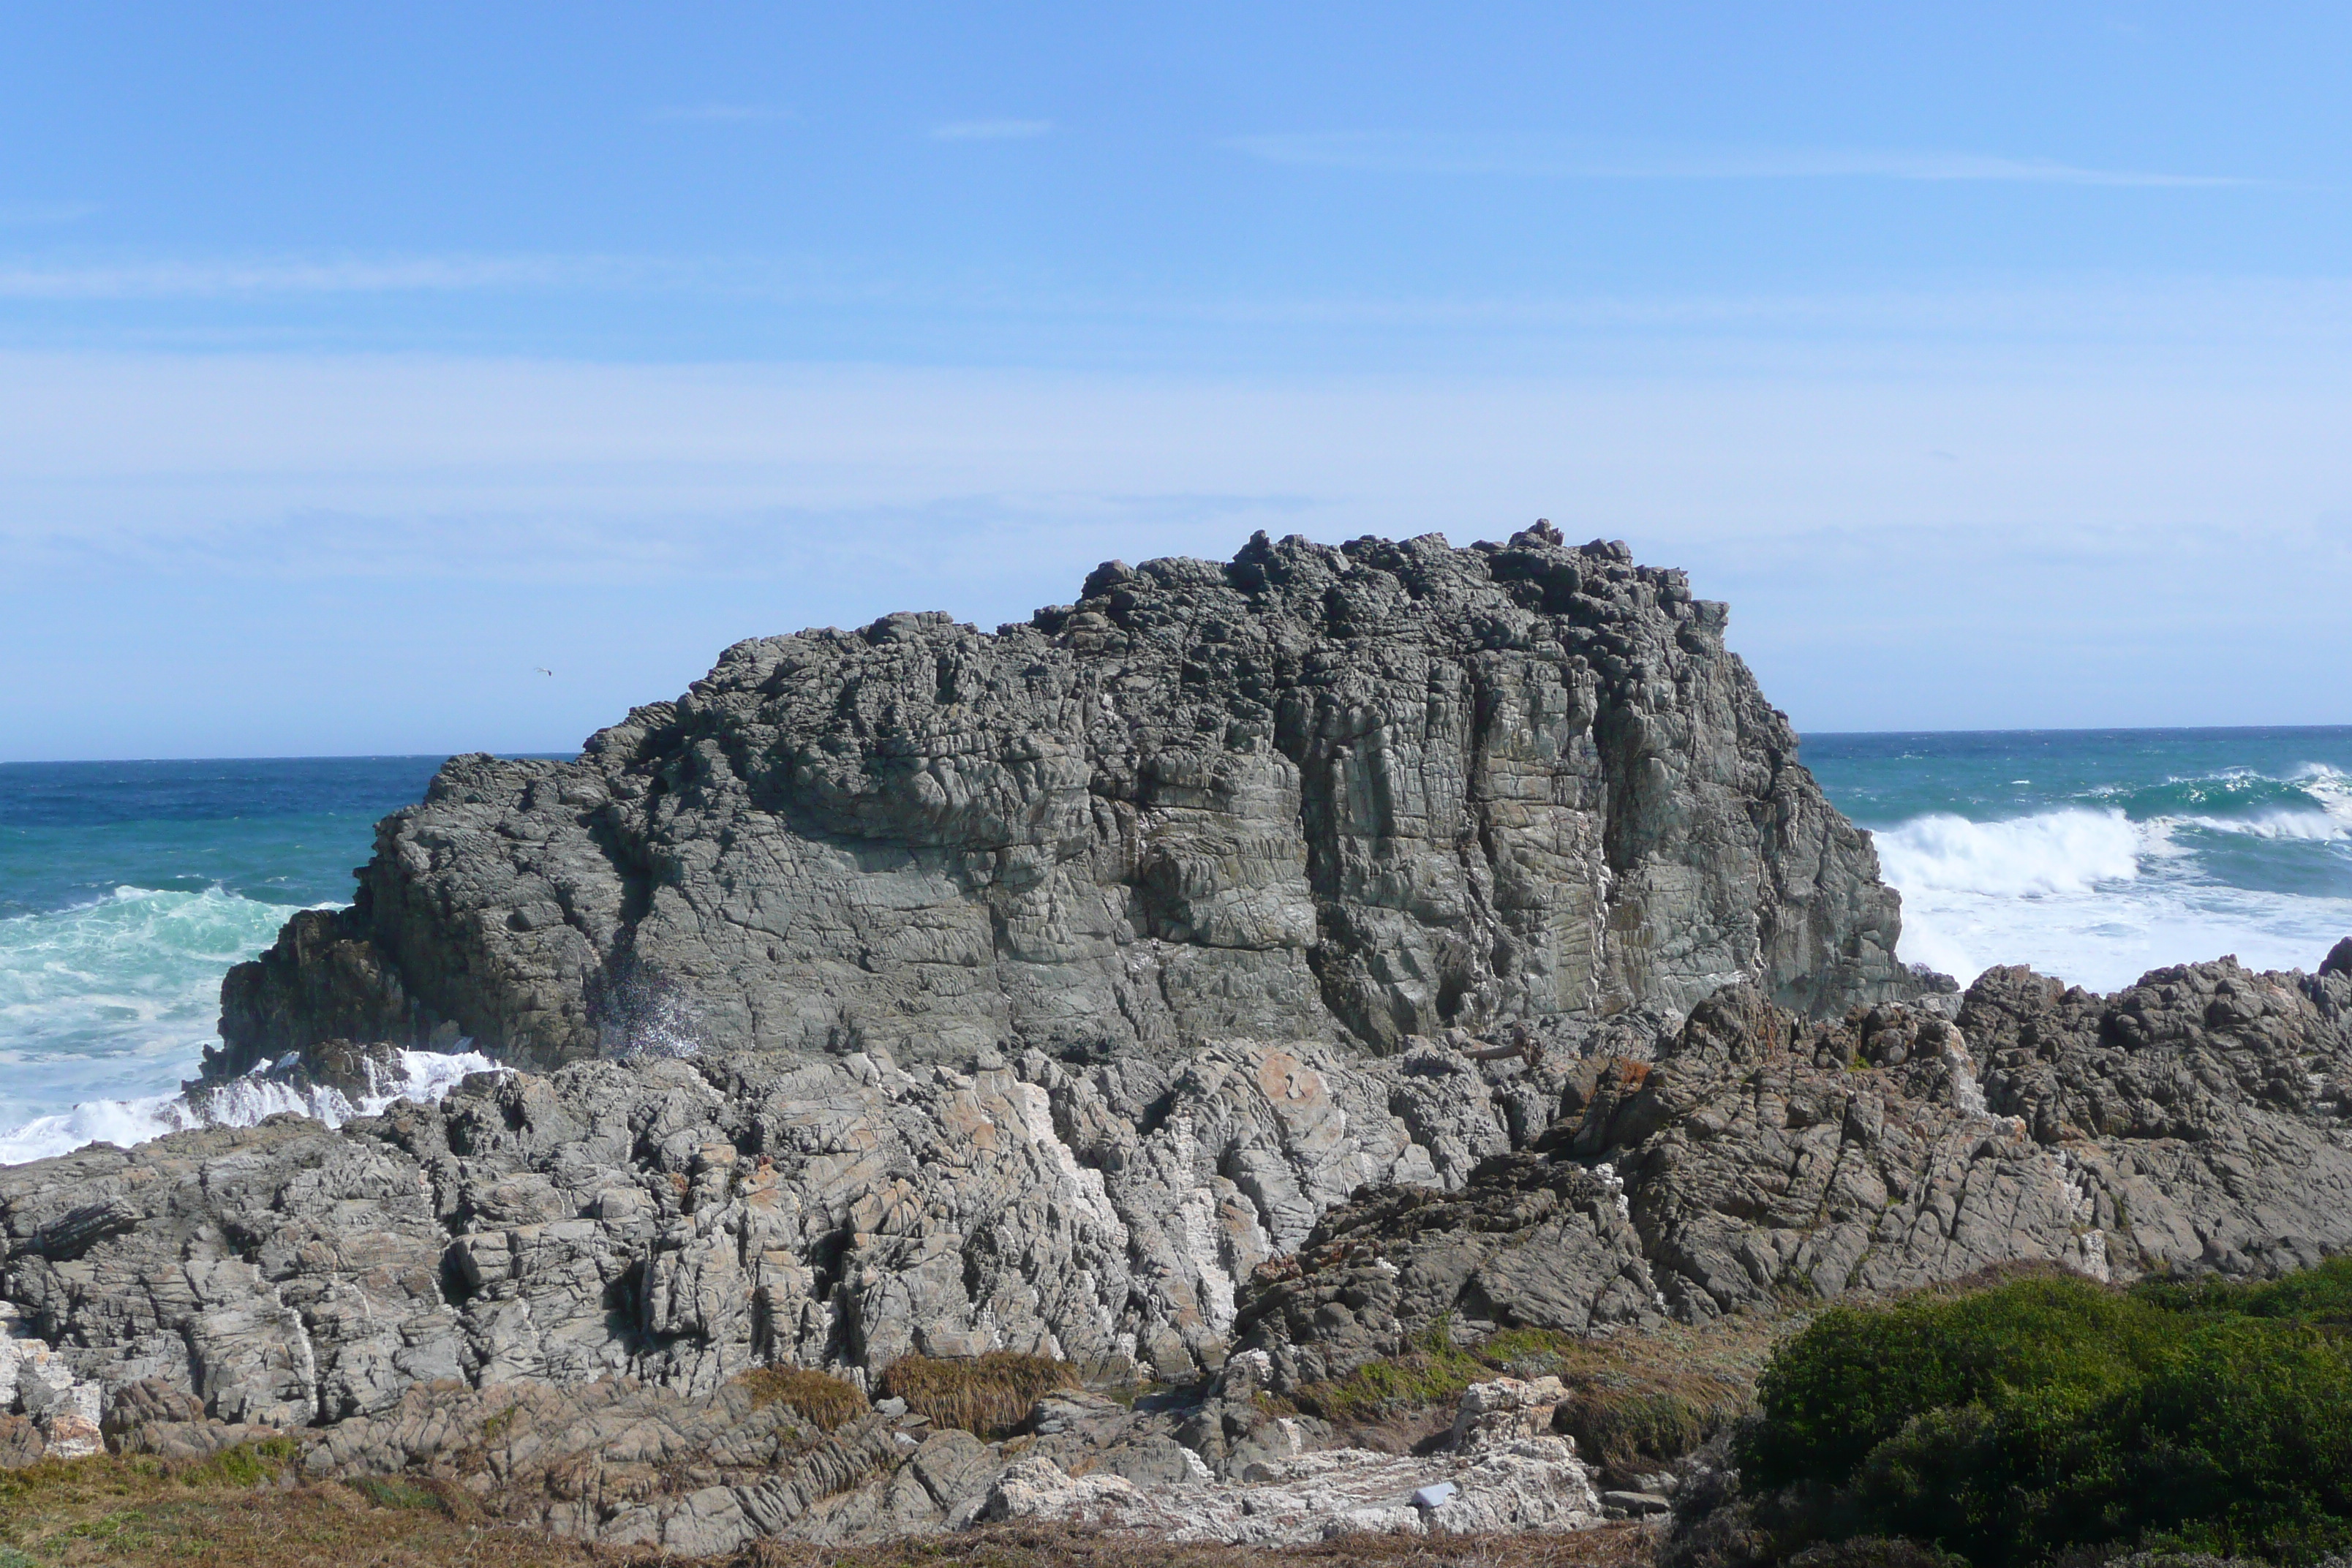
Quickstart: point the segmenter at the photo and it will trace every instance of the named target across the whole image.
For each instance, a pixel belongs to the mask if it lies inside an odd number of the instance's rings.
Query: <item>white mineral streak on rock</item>
[[[17,1309],[0,1301],[0,1416],[19,1415],[32,1419],[42,1436],[42,1450],[48,1458],[69,1458],[97,1453],[102,1446],[100,1425],[103,1392],[97,1383],[77,1379],[66,1358],[39,1337]]]
[[[1591,1528],[1601,1521],[1601,1502],[1570,1438],[1548,1435],[1550,1418],[1564,1392],[1556,1377],[1528,1382],[1501,1378],[1466,1390],[1457,1414],[1453,1451],[1424,1457],[1385,1455],[1364,1449],[1337,1448],[1254,1461],[1238,1482],[1143,1487],[1117,1475],[1070,1475],[1048,1458],[1024,1458],[1003,1470],[992,1484],[975,1521],[1049,1521],[1180,1541],[1269,1546],[1313,1542],[1343,1532],[1412,1533],[1554,1532]]]

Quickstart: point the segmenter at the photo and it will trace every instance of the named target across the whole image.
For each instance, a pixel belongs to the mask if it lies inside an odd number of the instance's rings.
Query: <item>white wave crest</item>
[[[397,1053],[399,1070],[390,1089],[352,1099],[331,1088],[297,1086],[257,1075],[199,1091],[87,1102],[0,1133],[0,1166],[48,1158],[101,1141],[126,1147],[174,1132],[204,1127],[254,1125],[270,1115],[289,1111],[310,1116],[333,1127],[360,1117],[377,1115],[399,1100],[438,1102],[469,1073],[507,1070],[478,1052],[442,1053],[404,1050]]]
[[[2352,801],[2347,801],[2340,811],[2332,801],[2326,809],[2315,811],[2278,809],[2250,817],[2231,818],[2200,815],[2157,819],[2153,826],[2167,827],[2180,824],[2216,832],[2265,839],[2289,839],[2317,842],[2337,842],[2352,837]]]
[[[2071,808],[1990,823],[1979,823],[1940,813],[1916,818],[1875,835],[1884,876],[1899,889],[2017,897],[2087,892],[2099,884],[2134,879],[2139,873],[2139,857],[2147,847],[2141,831],[2119,811]]]

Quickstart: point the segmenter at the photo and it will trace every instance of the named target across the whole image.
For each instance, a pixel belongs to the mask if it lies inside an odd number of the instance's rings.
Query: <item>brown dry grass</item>
[[[459,1487],[419,1478],[375,1478],[351,1485],[299,1482],[291,1466],[292,1444],[281,1441],[232,1451],[198,1466],[172,1466],[152,1458],[100,1457],[0,1472],[0,1568],[79,1568],[98,1563],[131,1568],[694,1568],[658,1552],[584,1547],[486,1517]],[[851,1549],[765,1541],[730,1557],[702,1561],[699,1568],[1251,1568],[1263,1563],[1320,1568],[1639,1568],[1648,1563],[1653,1537],[1634,1525],[1613,1525],[1571,1536],[1405,1537],[1349,1536],[1305,1546],[1268,1549],[1181,1544],[1051,1526],[1013,1526]]]
[[[330,1563],[340,1568],[584,1568],[592,1563],[625,1563],[485,1518],[462,1490],[445,1483],[388,1479],[355,1487],[299,1481],[292,1468],[292,1443],[280,1440],[234,1450],[196,1466],[172,1466],[152,1458],[102,1456],[0,1472],[0,1568],[99,1564],[140,1568],[305,1568]]]
[[[841,1379],[810,1370],[784,1367],[760,1367],[740,1373],[735,1380],[751,1393],[756,1408],[781,1403],[827,1434],[869,1410],[866,1396],[856,1386]]]
[[[1575,1436],[1584,1458],[1615,1467],[1661,1461],[1691,1450],[1751,1407],[1757,1380],[1774,1346],[1809,1319],[1801,1310],[1746,1313],[1700,1325],[1663,1324],[1654,1329],[1592,1337],[1539,1330],[1507,1330],[1465,1347],[1440,1334],[1404,1356],[1371,1363],[1341,1379],[1296,1390],[1290,1403],[1342,1428],[1384,1428],[1407,1434],[1444,1424],[1464,1387],[1500,1374],[1526,1377],[1558,1375],[1570,1390],[1558,1418],[1559,1428]]]
[[[879,1384],[883,1396],[905,1398],[910,1410],[927,1416],[935,1426],[959,1427],[986,1437],[1002,1437],[1020,1426],[1040,1396],[1055,1390],[1079,1386],[1077,1373],[1067,1362],[1009,1352],[993,1352],[977,1357],[951,1359],[910,1355],[893,1363],[882,1374]]]
[[[1252,1568],[1269,1563],[1293,1568],[1647,1568],[1656,1537],[1642,1525],[1622,1522],[1568,1535],[1527,1534],[1435,1536],[1349,1534],[1306,1545],[1274,1548],[1192,1543],[1091,1532],[1065,1526],[1007,1526],[902,1542],[881,1547],[848,1549],[776,1542],[759,1542],[741,1561],[742,1568]]]

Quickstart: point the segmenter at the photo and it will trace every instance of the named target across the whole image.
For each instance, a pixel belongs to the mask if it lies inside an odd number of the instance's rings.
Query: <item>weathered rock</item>
[[[694,1555],[770,1535],[842,1542],[960,1527],[988,1512],[1270,1542],[1335,1529],[1572,1529],[1603,1506],[1547,1418],[1556,1388],[1486,1384],[1464,1403],[1451,1450],[1416,1458],[1334,1448],[1330,1429],[1263,1397],[1453,1334],[1529,1326],[1575,1331],[1945,1279],[2020,1258],[2122,1279],[2161,1268],[2270,1274],[2352,1245],[2352,943],[2308,974],[2252,975],[2231,961],[2159,971],[2108,999],[1997,969],[1959,997],[1895,966],[1895,907],[1868,848],[1793,762],[1793,740],[1676,575],[1533,531],[1507,545],[1254,543],[1234,563],[1105,567],[1082,603],[989,637],[930,616],[741,645],[681,701],[636,711],[570,764],[454,760],[422,805],[386,821],[353,910],[306,912],[226,986],[217,1077],[251,1068],[322,1095],[379,1094],[395,1046],[475,1044],[518,1066],[335,1131],[292,1115],[0,1170],[0,1463],[96,1446],[193,1459],[263,1432],[300,1432],[312,1474],[412,1473],[573,1537]],[[888,1400],[828,1434],[751,1396],[738,1375],[763,1364],[822,1369],[865,1386],[895,1359],[1004,1350],[1064,1358],[1094,1380],[1181,1384],[1127,1409],[1096,1393],[1055,1392],[1007,1444],[943,1430]]]
[[[102,1388],[76,1373],[68,1359],[37,1335],[16,1307],[0,1300],[0,1468],[44,1458],[69,1458],[100,1451]]]
[[[271,952],[229,977],[215,1077],[333,1037],[446,1046],[458,1037],[520,1066],[702,1044],[950,1060],[1033,1047],[1072,1059],[1188,1049],[1214,1037],[1354,1040],[1385,1049],[1450,1025],[1607,1015],[1638,1004],[1684,1008],[1734,978],[1810,1012],[1916,991],[1893,957],[1899,916],[1867,839],[1829,806],[1796,757],[1796,737],[1721,641],[1725,607],[1692,598],[1682,573],[1633,566],[1622,544],[1568,548],[1546,528],[1461,551],[1436,535],[1328,547],[1259,535],[1229,564],[1171,559],[1096,571],[1081,601],[989,636],[931,614],[738,644],[684,698],[636,710],[570,763],[454,758],[419,805],[385,820],[352,910],[298,915]]]
[[[1315,1541],[1345,1531],[1417,1534],[1573,1531],[1599,1523],[1602,1509],[1570,1439],[1548,1435],[1549,1416],[1563,1393],[1555,1378],[1532,1385],[1504,1378],[1465,1391],[1450,1451],[1408,1457],[1339,1447],[1255,1463],[1237,1480],[1152,1488],[1097,1471],[1073,1476],[1047,1458],[1024,1457],[995,1477],[978,1516],[982,1521],[1053,1521],[1169,1539],[1273,1546]]]
[[[119,1392],[161,1378],[216,1420],[295,1426],[382,1413],[415,1383],[583,1382],[625,1376],[699,1396],[761,1363],[837,1368],[859,1379],[909,1352],[954,1357],[1002,1348],[1068,1359],[1098,1374],[1189,1378],[1225,1359],[1238,1288],[1258,1263],[1301,1245],[1318,1215],[1368,1182],[1455,1184],[1509,1139],[1495,1091],[1526,1077],[1517,1062],[1477,1064],[1432,1044],[1397,1058],[1354,1063],[1331,1045],[1225,1042],[1175,1060],[1073,1068],[1039,1055],[906,1071],[876,1056],[581,1062],[550,1076],[478,1074],[439,1105],[406,1103],[337,1133],[294,1116],[0,1170],[0,1290],[86,1382]]]
[[[1339,1376],[1370,1360],[1403,1354],[1437,1328],[1471,1340],[1510,1326],[1578,1331],[1662,1315],[1657,1292],[1614,1173],[1526,1152],[1490,1159],[1456,1194],[1402,1184],[1370,1190],[1323,1217],[1299,1252],[1259,1268],[1235,1327],[1247,1342],[1272,1355],[1277,1389]]]
[[[2229,960],[2158,970],[2114,997],[2097,997],[2015,968],[1989,970],[1969,991],[1957,1017],[1887,1003],[1811,1026],[1744,986],[1710,997],[1647,1059],[1588,1063],[1569,1074],[1565,1116],[1527,1153],[1490,1162],[1453,1194],[1394,1186],[1370,1191],[1326,1216],[1299,1255],[1263,1268],[1244,1297],[1237,1325],[1272,1356],[1277,1387],[1329,1377],[1405,1348],[1436,1327],[1475,1335],[1503,1326],[1578,1328],[1640,1313],[1645,1294],[1683,1319],[1713,1317],[1793,1292],[1822,1299],[1951,1280],[2007,1259],[2047,1259],[2105,1279],[2167,1271],[2273,1275],[2352,1246],[2352,973],[2253,974]],[[1607,1179],[1623,1184],[1622,1224],[1591,1195],[1578,1195],[1570,1224],[1547,1206]]]

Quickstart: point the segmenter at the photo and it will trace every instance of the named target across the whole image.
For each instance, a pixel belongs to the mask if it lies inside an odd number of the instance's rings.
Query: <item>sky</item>
[[[1615,537],[1732,605],[1730,641],[1802,731],[2352,721],[2352,9],[2294,5],[14,5],[0,63],[0,760],[568,750],[635,703],[677,694],[737,639],[935,607],[987,627],[1066,599],[1100,560],[1233,553],[1253,532],[1499,539],[1542,515],[1576,538]]]

